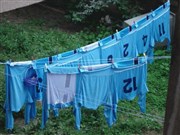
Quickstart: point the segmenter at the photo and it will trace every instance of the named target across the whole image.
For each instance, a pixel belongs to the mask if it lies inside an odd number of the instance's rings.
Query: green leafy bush
[[[102,15],[107,15],[111,14],[111,10],[113,10],[117,13],[120,18],[118,18],[118,20],[120,19],[124,20],[130,18],[139,14],[140,10],[140,8],[137,1],[127,0],[89,0],[80,0],[77,2],[76,0],[76,4],[77,4],[74,9],[70,11],[71,16],[70,14],[69,18],[74,22],[86,22],[86,24],[88,20],[92,21],[91,17],[92,18],[96,18],[96,15],[95,15],[98,11],[98,14],[102,13]],[[102,16],[100,15],[98,19],[100,20]]]

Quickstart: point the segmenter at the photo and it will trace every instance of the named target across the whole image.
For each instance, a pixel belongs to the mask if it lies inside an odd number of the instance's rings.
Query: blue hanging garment
[[[145,17],[136,23],[135,24],[136,28],[135,33],[136,31],[136,42],[138,53],[139,54],[147,53],[147,52],[150,48],[154,46],[154,43],[152,42],[153,38],[152,33],[153,31],[152,30],[153,26],[152,28],[153,23],[152,25],[153,20],[151,16],[149,15],[146,16],[148,17]]]
[[[122,60],[124,58],[133,58],[138,56],[138,53],[135,40],[136,36],[136,33],[134,31],[130,31],[129,26],[121,31],[114,34],[114,39],[109,42],[102,44],[100,40],[101,46],[101,62],[102,64],[107,63],[117,62]]]
[[[4,108],[5,106],[6,114],[6,128],[9,129],[13,129],[14,124],[13,113],[14,112],[19,112],[23,105],[26,104],[25,111],[25,122],[27,125],[30,121],[30,119],[34,119],[36,115],[36,108],[35,104],[36,100],[36,85],[35,87],[34,82],[29,81],[29,85],[27,85],[26,84],[25,80],[28,78],[35,78],[36,76],[35,72],[32,67],[32,62],[30,61],[26,61],[28,62],[7,62],[5,70],[6,86],[6,98]],[[30,86],[31,83],[32,85]]]
[[[142,57],[142,58],[135,59],[133,60],[116,63],[114,67],[115,68],[114,71],[115,73],[114,78],[116,86],[116,91],[118,94],[118,99],[121,100],[131,100],[135,98],[137,96],[139,96],[139,101],[138,101],[140,108],[141,112],[145,112],[145,96],[148,90],[146,83],[147,79],[147,61],[146,57]],[[127,64],[125,68],[124,65],[125,64],[122,64],[126,62]]]
[[[152,24],[153,28],[152,29],[152,34],[153,36],[152,45],[154,45],[156,41],[157,42],[163,42],[166,38],[168,41],[167,46],[167,50],[170,50],[170,44],[171,40],[170,33],[170,1],[167,2],[163,5],[158,8],[154,11],[152,13],[153,20]],[[153,51],[154,53],[154,46],[153,46],[148,50],[147,54],[152,58],[154,54]],[[154,60],[153,59],[149,61],[150,63]]]
[[[168,43],[167,46],[169,50],[170,40],[171,42],[170,35],[170,3],[169,1],[167,2],[163,5],[158,8],[154,11],[153,11],[152,15],[153,17],[153,34],[155,42],[163,42],[166,38],[168,39]]]
[[[124,36],[122,36],[123,31],[118,32],[117,35],[117,39],[121,40],[120,41],[120,45],[123,49],[119,51],[122,51],[123,57],[121,58],[133,58],[138,56],[137,46],[136,43],[136,39],[135,41],[136,37],[136,34],[134,30],[131,31],[127,34]],[[127,31],[126,28],[125,30]]]
[[[71,106],[73,106],[74,102],[75,93],[76,89],[76,83],[77,79],[76,78],[76,74],[79,72],[78,67],[64,67],[57,65],[48,65],[46,69],[44,74],[43,91],[44,91],[43,96],[43,104],[42,119],[42,123],[41,128],[44,128],[46,122],[48,118],[48,110],[51,109],[53,110],[59,108],[63,108]]]
[[[135,38],[136,40],[136,35],[135,31],[131,30],[133,31],[131,31],[126,35],[122,37],[121,36],[121,30],[118,34],[117,32],[117,37],[120,41],[120,45],[123,49],[119,51],[122,51],[123,57],[121,58],[133,58],[138,56],[138,52],[136,42]]]
[[[99,106],[104,105],[102,106],[107,106],[111,100],[112,99],[111,95],[112,95],[113,88],[112,75],[113,70],[111,68],[111,64],[104,64],[97,66],[81,67],[80,71],[82,72],[77,76],[78,80],[77,88],[76,92],[76,96],[74,112],[76,119],[76,128],[79,129],[80,129],[81,116],[81,109],[79,108],[84,107],[90,109],[96,110]]]

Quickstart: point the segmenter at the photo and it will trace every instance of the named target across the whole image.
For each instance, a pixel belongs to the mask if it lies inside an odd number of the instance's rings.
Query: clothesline
[[[152,59],[156,60],[161,59],[171,59],[171,56],[154,56],[154,58],[152,57],[147,59]]]
[[[143,113],[144,116],[154,117],[154,118],[164,121],[164,118],[160,116],[155,115],[146,113]],[[132,109],[130,109],[123,107],[119,107],[121,108],[129,111],[130,112],[139,113],[139,111],[137,111],[131,108]],[[142,114],[142,113],[141,112],[141,114]]]
[[[58,64],[58,63],[62,65],[69,64],[73,62],[73,64],[80,64],[81,61],[76,61],[79,60],[80,59],[77,59],[77,60],[73,60],[69,62],[63,63],[59,60],[57,60],[53,61],[53,64]],[[171,59],[171,56],[158,56],[150,57],[146,56],[148,60],[152,60],[165,59]],[[97,59],[93,60],[83,60],[83,62],[95,62],[91,64],[97,64],[97,60],[99,62],[100,61],[104,62],[105,61],[106,63],[107,59]],[[123,61],[135,59],[133,58],[128,59],[126,58],[115,58],[112,60],[119,60]],[[8,63],[6,62],[0,62],[0,65],[5,65]],[[35,62],[38,64],[44,64],[44,62]],[[41,68],[36,68],[39,69],[43,69]],[[74,63],[75,62],[77,63]]]
[[[118,71],[118,73],[124,72],[127,71],[141,67],[145,65],[146,64],[141,64],[143,65],[136,65],[130,66],[128,67],[127,65],[127,69],[123,69],[120,71]],[[23,73],[28,71],[31,67],[25,70],[20,74],[16,75],[13,75],[2,72],[0,72],[1,73],[8,76],[13,77],[17,77],[17,79],[19,75],[20,77]],[[111,74],[104,74],[101,76],[109,76],[113,74]],[[98,75],[91,75],[94,76],[100,76]],[[117,71],[114,72],[116,73]],[[32,81],[27,81],[30,82]],[[26,75],[25,74],[25,76],[26,76]]]
[[[80,62],[92,62],[92,64],[99,64],[99,60],[101,62],[107,62],[107,59],[95,59],[93,60],[88,60],[76,61],[76,60],[69,62],[65,63],[61,63],[63,62],[57,60],[52,62],[54,63],[52,64],[58,64],[59,63],[61,65],[69,64],[73,63],[74,65],[77,64],[78,65],[82,63]],[[163,59],[171,59],[171,56],[158,56],[150,57],[146,56],[148,60],[152,60]],[[135,58],[128,58],[130,59],[126,58],[113,58],[112,60],[112,64],[114,60],[116,62],[121,62],[129,60],[133,60]],[[37,64],[41,64],[42,63],[43,65],[43,62],[37,62]]]
[[[158,123],[161,122],[159,123],[164,123],[164,119],[161,120],[151,117],[144,116],[146,117],[142,116],[145,114],[141,115],[143,113],[133,113],[125,111],[124,111],[117,109],[117,111],[122,112],[122,113],[134,116],[141,118],[145,119],[143,118],[147,119],[158,122]],[[154,116],[155,116],[155,115],[154,114]]]
[[[3,72],[0,72],[1,73],[8,76],[15,77],[21,76],[21,75],[25,73],[23,72],[26,72],[31,68],[33,67],[29,67],[29,68],[23,71],[19,74],[15,75],[7,74]],[[169,59],[172,57],[170,56],[157,56],[154,58],[152,58],[156,60],[165,59]],[[122,72],[127,71],[132,69],[130,68],[131,69],[126,69],[118,72]],[[39,69],[44,69],[44,67],[42,68],[36,68]],[[135,67],[133,65],[132,67],[136,68],[139,66]],[[71,66],[66,66],[69,67]],[[141,64],[141,66],[142,66],[142,65]],[[105,74],[104,73],[104,75],[105,75]]]

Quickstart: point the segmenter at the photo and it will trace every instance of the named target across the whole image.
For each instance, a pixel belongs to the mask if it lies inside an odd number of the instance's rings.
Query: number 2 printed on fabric
[[[132,77],[134,78],[130,78],[123,80],[124,85],[125,84],[123,88],[124,93],[130,93],[134,90],[135,92],[137,90],[136,79],[136,77]],[[133,82],[133,87],[130,87],[130,86]]]
[[[123,53],[124,57],[127,57],[129,53],[128,52],[127,50],[129,45],[128,43],[126,44],[124,44],[123,48],[124,46],[124,52]]]

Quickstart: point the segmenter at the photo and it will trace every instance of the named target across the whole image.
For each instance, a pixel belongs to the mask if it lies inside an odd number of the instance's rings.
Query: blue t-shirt
[[[6,94],[5,107],[4,105],[6,112],[6,128],[9,129],[13,129],[14,125],[13,111],[14,112],[19,112],[25,103],[26,104],[25,115],[25,123],[29,123],[29,120],[35,117],[36,113],[36,109],[35,105],[37,92],[36,94],[36,86],[33,81],[28,81],[29,84],[27,86],[26,82],[27,78],[35,78],[36,76],[36,74],[33,68],[32,67],[32,63],[31,61],[27,61],[25,62],[17,62],[7,63],[5,68],[6,88]]]
[[[120,62],[118,63],[116,63],[114,71],[114,79],[116,86],[116,90],[118,97],[119,100],[132,100],[137,96],[139,97],[139,101],[138,102],[140,106],[141,111],[144,112],[145,112],[145,98],[144,98],[148,90],[147,87],[146,83],[147,77],[147,63],[145,58],[139,58],[136,62],[138,63],[133,63],[134,60],[129,61],[125,67],[124,68],[124,64]]]
[[[117,62],[123,59],[124,58],[133,58],[139,55],[138,54],[136,43],[136,33],[133,31],[129,32],[129,26],[121,31],[113,35],[115,35],[115,39],[107,43],[102,46],[101,47],[101,62],[102,64],[107,63]]]
[[[170,35],[170,5],[169,1],[167,2],[162,6],[161,6],[152,13],[153,19],[153,27],[152,31],[153,29],[154,43],[155,41],[158,42],[163,42],[167,37],[168,41],[168,48],[169,50],[170,40],[171,42]]]
[[[153,22],[152,18],[149,17],[148,20],[146,17],[140,20],[140,21],[136,23],[136,42],[138,53],[139,54],[141,54],[146,53],[151,46],[154,46],[152,40],[153,40],[152,31],[153,26],[152,22]]]

